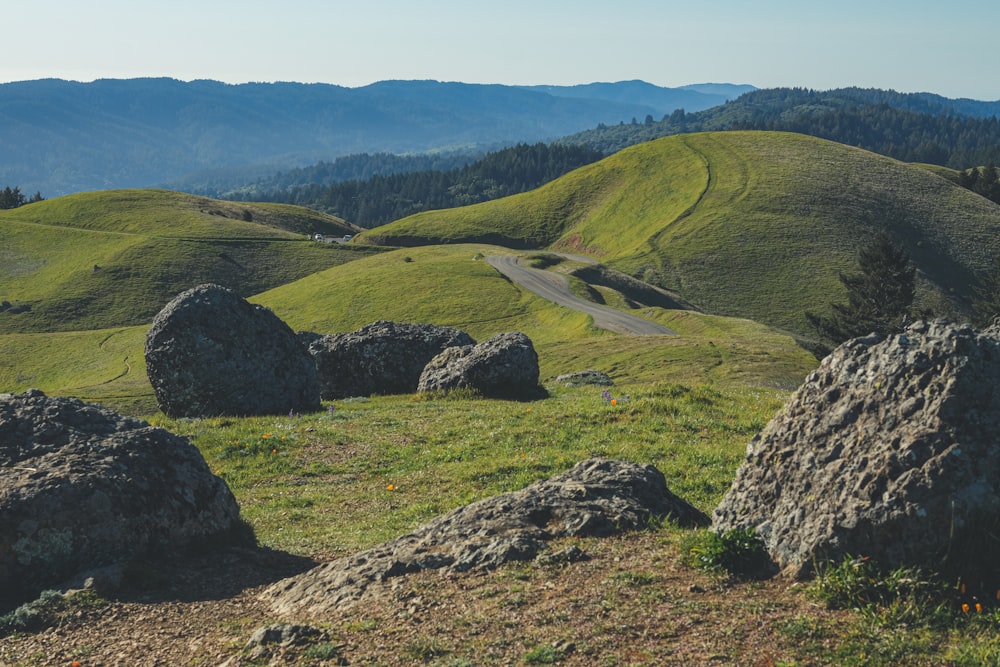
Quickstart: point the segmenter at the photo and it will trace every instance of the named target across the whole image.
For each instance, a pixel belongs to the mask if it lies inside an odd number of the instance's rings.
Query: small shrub
[[[303,653],[305,657],[322,660],[330,660],[339,657],[342,646],[327,642],[320,642],[309,646]]]
[[[10,612],[0,617],[0,638],[18,632],[28,632],[40,630],[53,624],[57,613],[67,606],[66,598],[59,591],[47,590],[42,592],[37,600],[22,605]]]
[[[525,663],[530,664],[553,664],[562,659],[564,653],[552,645],[547,644],[537,646],[528,651],[523,658]]]
[[[741,579],[752,579],[771,575],[772,565],[763,542],[752,529],[734,528],[721,535],[710,531],[697,531],[690,534],[682,548],[686,555],[685,560],[689,565],[717,574],[724,574]]]

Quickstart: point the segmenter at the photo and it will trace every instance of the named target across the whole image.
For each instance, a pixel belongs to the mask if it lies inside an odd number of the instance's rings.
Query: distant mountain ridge
[[[652,115],[657,119],[661,116],[680,108],[690,112],[714,107],[745,93],[756,90],[755,86],[730,84],[696,84],[674,88],[664,88],[639,80],[611,83],[594,83],[571,86],[555,86],[551,85],[525,86],[526,90],[540,91],[557,97],[599,99],[624,103],[636,103],[646,105],[656,110]]]
[[[430,81],[385,81],[354,89],[326,84],[252,83],[234,85],[204,80],[186,82],[165,78],[99,80],[87,83],[50,79],[0,84],[0,181],[47,197],[87,190],[160,185],[200,170],[246,168],[268,166],[273,172],[355,153],[473,150],[522,142],[547,141],[605,123],[625,122],[650,115],[660,118],[674,90],[633,82],[597,85],[593,96],[581,91],[552,93],[513,86]],[[720,93],[679,90],[689,110],[718,104]]]

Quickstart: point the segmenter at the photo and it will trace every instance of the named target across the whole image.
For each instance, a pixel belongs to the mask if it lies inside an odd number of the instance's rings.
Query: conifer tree
[[[912,306],[915,295],[915,270],[906,251],[896,247],[886,233],[880,231],[870,244],[861,249],[858,256],[859,272],[850,275],[840,272],[839,279],[847,290],[847,302],[831,304],[831,316],[818,316],[807,312],[806,317],[821,335],[837,343],[856,337],[873,333],[887,335],[901,330],[912,315]]]

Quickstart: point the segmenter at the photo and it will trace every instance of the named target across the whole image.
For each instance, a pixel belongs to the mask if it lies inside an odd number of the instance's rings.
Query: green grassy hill
[[[336,267],[253,297],[251,301],[268,306],[294,329],[323,333],[352,330],[378,319],[432,323],[460,328],[480,341],[503,331],[521,331],[529,335],[539,351],[542,379],[552,379],[559,374],[592,368],[604,370],[620,381],[643,382],[664,380],[698,382],[714,380],[794,388],[815,364],[815,359],[796,344],[792,337],[751,321],[662,308],[643,308],[631,312],[673,328],[680,336],[623,336],[592,328],[589,316],[553,304],[508,282],[483,260],[485,256],[512,252],[502,247],[482,245],[444,245],[398,250],[360,260],[344,267]],[[605,302],[629,310],[619,292],[601,287]]]
[[[336,236],[357,231],[337,218],[299,207],[268,204],[236,204],[160,190],[123,190],[77,194],[0,212],[0,301],[31,309],[20,312],[0,312],[0,334],[87,330],[147,323],[176,294],[199,283],[216,282],[247,296],[373,252],[359,248],[311,242],[308,235],[314,231]]]
[[[918,305],[958,317],[967,314],[976,272],[985,270],[999,249],[1000,207],[927,169],[804,135],[770,132],[728,132],[672,136],[629,148],[525,194],[463,208],[422,213],[361,234],[358,241],[406,246],[482,241],[518,248],[548,248],[590,255],[615,268],[675,292],[708,312],[752,319],[807,335],[811,334],[804,311],[823,312],[829,302],[844,299],[837,272],[854,270],[857,251],[876,230],[884,229],[909,252],[918,269]]]
[[[679,332],[680,336],[624,336],[593,328],[589,316],[555,305],[513,285],[482,259],[487,255],[511,252],[505,248],[481,245],[453,245],[391,251],[359,259],[347,265],[333,267],[251,297],[251,301],[268,306],[294,329],[328,333],[350,331],[379,319],[449,325],[465,330],[480,341],[503,331],[522,331],[531,337],[538,351],[543,382],[563,373],[595,368],[610,373],[619,383],[676,382],[733,384],[791,389],[815,366],[815,359],[788,336],[751,321],[657,308],[634,309],[633,313],[661,323]],[[34,386],[52,394],[75,396],[140,413],[157,411],[144,367],[143,346],[147,324],[90,331],[0,335],[0,391],[17,392]],[[626,299],[613,289],[601,287],[605,302],[625,308]]]

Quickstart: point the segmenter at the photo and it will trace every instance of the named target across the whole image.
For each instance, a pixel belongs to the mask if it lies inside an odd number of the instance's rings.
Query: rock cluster
[[[276,584],[263,593],[278,614],[319,614],[345,607],[369,595],[377,594],[379,586],[394,578],[423,570],[465,571],[476,568],[491,568],[507,561],[533,559],[551,538],[573,536],[604,536],[641,527],[653,516],[669,517],[683,526],[708,525],[708,517],[668,490],[663,476],[655,467],[602,459],[590,459],[563,473],[518,491],[479,501],[442,516],[404,536],[364,552],[328,563]]]
[[[318,411],[322,399],[469,388],[489,397],[522,399],[540,397],[538,359],[529,337],[517,332],[501,334],[478,346],[467,333],[445,326],[377,321],[351,333],[324,335],[306,331],[295,333],[268,309],[249,303],[224,287],[207,283],[181,293],[158,313],[147,335],[145,349],[147,373],[161,411],[173,417],[243,416]]]
[[[889,567],[920,565],[938,569],[956,554],[958,537],[1000,520],[1000,392],[1000,334],[940,322],[917,322],[901,333],[885,339],[875,336],[848,341],[823,360],[783,409],[750,444],[731,488],[714,513],[714,529],[754,528],[763,539],[773,559],[790,574],[806,575],[814,562],[851,556],[870,557]]]
[[[188,440],[135,419],[75,399],[51,398],[34,389],[18,395],[0,393],[0,609],[8,608],[83,571],[112,564],[135,555],[188,547],[199,543],[249,539],[234,498],[224,481],[212,474],[200,453]]]
[[[426,324],[396,323],[388,321],[377,321],[351,333],[335,334],[314,337],[309,344],[309,351],[315,361],[323,400],[331,400],[355,396],[409,393],[416,392],[423,368],[435,357],[449,347],[474,345],[475,341],[466,333],[453,328]],[[309,334],[299,333],[300,339],[308,340]]]
[[[540,394],[538,356],[529,337],[519,332],[509,332],[495,336],[480,344],[448,348],[429,362],[420,376],[418,386],[419,392],[448,391],[459,389],[473,389],[485,397],[508,398],[534,397]]]
[[[155,318],[146,338],[145,353],[148,375],[160,408],[167,415],[177,417],[241,416],[316,411],[320,409],[320,393],[315,364],[292,330],[268,309],[251,304],[235,293],[219,285],[205,284],[183,292],[166,305]]]

